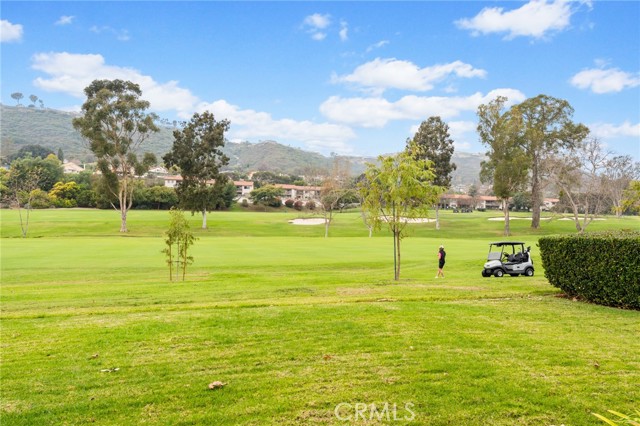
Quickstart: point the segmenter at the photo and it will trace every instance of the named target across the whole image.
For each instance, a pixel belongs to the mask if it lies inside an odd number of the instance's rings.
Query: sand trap
[[[508,219],[513,220],[532,220],[532,218],[515,217],[511,217]],[[503,221],[505,220],[504,217],[495,217],[493,218],[488,218],[488,220],[493,221]],[[549,220],[552,218],[548,217],[541,217],[540,220]]]
[[[557,220],[564,221],[574,221],[574,219],[565,217]],[[602,221],[607,219],[604,218],[594,218],[591,220],[598,220]],[[582,221],[583,219],[583,217],[579,217],[579,220]]]
[[[435,222],[435,219],[425,218],[400,218],[403,222],[410,223],[426,223]],[[386,221],[385,218],[381,218],[381,220]]]
[[[321,225],[325,223],[325,220],[322,218],[299,218],[297,219],[289,220],[289,224],[290,223],[294,225]]]

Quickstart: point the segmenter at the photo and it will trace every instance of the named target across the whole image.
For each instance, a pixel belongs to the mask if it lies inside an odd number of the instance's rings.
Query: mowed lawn
[[[490,241],[501,239],[502,223],[488,220],[497,213],[442,214],[442,230],[436,231],[433,224],[414,225],[411,236],[402,242],[402,280],[393,282],[392,240],[385,231],[369,236],[358,212],[337,214],[325,240],[323,226],[294,226],[287,222],[304,214],[230,212],[209,214],[209,230],[199,230],[199,216],[189,219],[199,239],[193,247],[194,264],[188,269],[186,282],[169,282],[162,248],[169,213],[132,211],[129,220],[130,234],[120,236],[118,214],[113,211],[75,210],[32,211],[29,238],[21,239],[16,211],[1,211],[1,404],[1,425],[129,425],[325,425],[370,424],[447,425],[602,425],[591,413],[632,412],[640,402],[640,312],[602,307],[566,299],[545,280],[536,243],[539,235],[575,231],[572,223],[553,217],[532,233],[527,220],[513,220],[514,239],[531,244],[536,270],[535,277],[482,278],[480,274]],[[639,229],[640,218],[609,219],[592,223],[589,229]],[[448,253],[445,279],[435,279],[437,246],[443,243]],[[219,379],[227,385],[219,390],[208,390],[208,384]]]

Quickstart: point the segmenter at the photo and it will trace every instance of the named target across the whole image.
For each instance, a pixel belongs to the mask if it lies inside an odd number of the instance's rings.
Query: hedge
[[[615,231],[573,235],[540,237],[538,244],[546,277],[552,285],[561,289],[570,297],[577,297],[595,303],[608,306],[640,310],[640,231]]]

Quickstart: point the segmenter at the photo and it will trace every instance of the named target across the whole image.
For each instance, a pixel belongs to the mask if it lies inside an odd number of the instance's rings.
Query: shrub
[[[306,204],[307,209],[311,210],[315,210],[316,206],[315,202],[311,201],[308,201]]]
[[[293,199],[287,199],[284,203],[286,207],[291,208],[294,206],[295,202]]]
[[[241,202],[241,206],[245,208],[249,207],[249,201],[245,198],[243,198]]]
[[[296,200],[293,206],[296,210],[301,211],[304,207],[304,202],[300,200]]]
[[[640,231],[617,231],[575,235],[541,237],[538,243],[546,276],[550,283],[564,291],[568,296],[581,298],[597,304],[625,308],[640,309],[640,261]]]

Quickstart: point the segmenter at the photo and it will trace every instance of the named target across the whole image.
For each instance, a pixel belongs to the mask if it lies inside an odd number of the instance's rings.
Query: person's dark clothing
[[[443,250],[445,249],[441,249],[440,248],[438,257],[439,259],[439,268],[441,269],[444,267],[446,258],[446,252]]]

